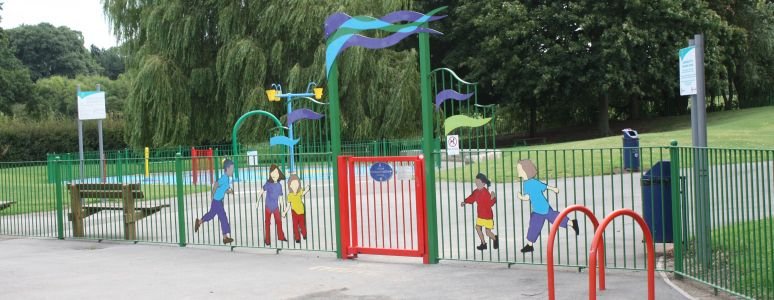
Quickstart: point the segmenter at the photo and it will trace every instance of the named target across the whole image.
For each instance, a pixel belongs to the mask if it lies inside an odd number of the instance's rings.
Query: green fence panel
[[[682,207],[684,254],[680,259],[684,270],[677,270],[678,274],[709,284],[719,289],[754,299],[774,299],[774,213],[774,150],[728,149],[701,149],[681,147],[679,151],[684,192]],[[708,164],[706,171],[697,170],[702,159]]]

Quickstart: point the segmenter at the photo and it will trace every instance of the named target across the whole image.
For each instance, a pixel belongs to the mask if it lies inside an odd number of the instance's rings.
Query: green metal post
[[[430,66],[429,33],[419,33],[419,40],[420,66],[422,120],[423,136],[423,152],[425,160],[425,176],[427,216],[427,241],[429,256],[429,262],[432,264],[438,263],[438,243],[436,202],[435,183],[435,170],[432,166],[434,159],[433,117],[434,112],[432,102],[432,97],[430,87]]]
[[[63,189],[61,177],[60,166],[60,157],[56,156],[53,162],[54,181],[55,185],[56,204],[56,208],[57,230],[57,236],[60,240],[64,239],[64,229],[63,206]]]
[[[338,86],[338,65],[335,60],[332,66],[327,79],[329,103],[330,123],[331,135],[330,133],[331,145],[332,165],[333,173],[331,178],[335,179],[339,178],[338,159],[341,153],[341,138],[340,133],[341,129],[340,120],[340,106]],[[338,258],[342,258],[341,239],[341,220],[339,200],[339,184],[333,184],[333,192],[336,235],[336,252]]]
[[[682,200],[680,193],[680,165],[678,144],[676,140],[672,140],[670,150],[671,171],[670,178],[671,176],[672,221],[674,255],[674,271],[678,277],[684,271],[683,266],[683,256],[682,249],[683,245],[682,238],[682,222],[681,218],[682,214],[681,209]]]
[[[184,191],[183,172],[183,168],[181,156],[181,152],[177,152],[175,159],[175,166],[176,180],[175,184],[177,189],[177,205],[178,217],[179,239],[179,247],[186,247],[186,233],[185,214]]]
[[[218,173],[220,169],[220,165],[219,152],[218,148],[215,148],[213,152],[214,169],[214,173],[216,174]],[[217,178],[212,179],[215,180],[217,180]],[[216,177],[218,176],[216,175],[215,175]]]
[[[117,165],[117,173],[118,183],[123,183],[123,157],[120,150],[118,151],[117,160],[118,158]]]

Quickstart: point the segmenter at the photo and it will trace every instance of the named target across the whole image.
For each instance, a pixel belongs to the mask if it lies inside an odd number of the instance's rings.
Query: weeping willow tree
[[[224,142],[230,140],[230,130],[237,119],[246,112],[257,109],[269,111],[278,116],[285,116],[285,106],[268,101],[264,92],[273,83],[281,83],[285,91],[304,91],[309,80],[325,86],[324,58],[325,48],[322,29],[325,18],[333,12],[341,11],[353,15],[367,15],[380,16],[392,11],[412,8],[409,0],[362,1],[356,0],[319,1],[246,0],[172,0],[164,1],[142,0],[103,0],[105,12],[112,23],[114,32],[125,44],[130,53],[129,70],[133,83],[127,106],[127,141],[134,146],[150,145],[154,146]],[[407,51],[351,49],[340,57],[340,90],[342,102],[342,134],[345,139],[352,139],[407,136],[420,132],[420,96],[417,52],[409,47]],[[240,141],[267,141],[269,128],[275,127],[268,119],[256,117],[240,129]],[[416,47],[416,39],[407,39],[411,46]]]

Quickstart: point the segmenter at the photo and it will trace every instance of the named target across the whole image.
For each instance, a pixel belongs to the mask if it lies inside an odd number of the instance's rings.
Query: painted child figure
[[[309,185],[305,188],[301,188],[301,183],[299,178],[296,174],[291,174],[288,180],[288,187],[289,191],[287,197],[288,205],[283,212],[283,215],[287,215],[288,211],[292,209],[292,224],[295,243],[301,243],[301,237],[306,241],[307,233],[305,219],[305,204],[302,197],[309,192]]]
[[[224,172],[222,176],[213,184],[212,191],[212,200],[210,210],[200,219],[196,218],[195,222],[194,231],[197,232],[202,224],[211,220],[217,215],[223,235],[223,243],[226,244],[233,242],[233,240],[230,236],[230,225],[224,207],[225,194],[233,194],[229,177],[233,176],[234,168],[234,162],[228,159],[223,162]]]
[[[491,184],[485,174],[478,173],[475,180],[476,189],[461,204],[463,207],[467,204],[477,203],[477,218],[475,228],[481,242],[479,246],[475,247],[479,250],[483,250],[487,249],[487,244],[484,235],[482,231],[482,227],[486,228],[486,234],[493,242],[493,249],[499,249],[499,241],[498,236],[491,231],[494,227],[493,212],[492,208],[496,202],[496,196],[494,192],[489,193],[488,188]]]
[[[548,189],[558,195],[560,188],[547,185],[536,178],[537,172],[536,166],[529,160],[520,160],[517,165],[518,176],[523,180],[523,190],[526,195],[520,193],[516,196],[523,201],[530,201],[532,209],[527,236],[528,243],[520,250],[523,253],[534,252],[533,245],[541,234],[543,226],[546,220],[550,223],[554,223],[560,212],[555,211],[550,205],[544,193]],[[574,231],[578,236],[579,230],[577,220],[573,219],[571,223]],[[565,217],[559,225],[563,228],[567,228],[569,218]]]
[[[282,226],[282,220],[280,214],[280,203],[279,198],[283,196],[282,186],[279,181],[285,180],[284,174],[280,171],[278,165],[272,164],[269,171],[269,177],[266,183],[263,185],[261,195],[265,200],[265,215],[264,226],[265,240],[264,238],[265,245],[270,245],[270,232],[271,218],[273,216],[277,231],[279,241],[287,241]]]

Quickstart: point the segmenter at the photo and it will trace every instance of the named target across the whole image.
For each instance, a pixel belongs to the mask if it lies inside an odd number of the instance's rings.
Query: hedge
[[[31,121],[11,119],[0,119],[0,162],[25,161],[46,161],[47,153],[55,153],[78,152],[78,138],[77,121],[69,119],[55,119],[40,121]],[[122,149],[127,147],[124,141],[124,126],[122,120],[103,120],[104,149]],[[96,121],[84,121],[84,151],[98,151],[98,134]]]

